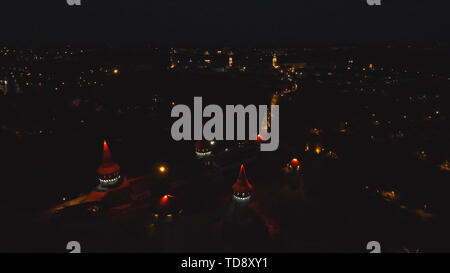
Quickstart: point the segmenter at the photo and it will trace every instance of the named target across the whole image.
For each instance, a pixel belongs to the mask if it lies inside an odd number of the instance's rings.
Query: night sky
[[[0,6],[0,22],[2,31],[0,43],[9,44],[40,45],[54,43],[109,44],[148,43],[166,45],[194,44],[199,45],[247,45],[264,44],[280,46],[294,44],[329,43],[414,42],[445,42],[449,41],[448,30],[450,26],[449,1],[437,0],[428,1],[420,0],[382,0],[382,7],[372,7],[367,5],[365,0],[226,0],[222,1],[204,0],[82,0],[82,7],[71,7],[66,4],[66,0],[2,0]]]

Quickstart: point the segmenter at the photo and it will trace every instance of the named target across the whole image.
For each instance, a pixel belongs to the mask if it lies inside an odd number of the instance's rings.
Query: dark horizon
[[[172,46],[184,45],[195,46],[212,46],[216,45],[239,46],[268,45],[289,46],[323,44],[419,43],[446,43],[450,41],[446,31],[450,26],[450,20],[446,15],[449,6],[448,2],[434,0],[433,5],[422,1],[414,0],[382,1],[382,7],[368,6],[365,0],[354,0],[343,3],[329,0],[315,1],[300,1],[294,4],[283,1],[271,2],[264,0],[257,3],[231,1],[221,4],[203,1],[189,2],[174,0],[163,2],[152,2],[140,0],[129,1],[81,0],[82,5],[78,7],[67,5],[66,0],[33,2],[18,0],[2,4],[2,10],[6,11],[0,19],[0,24],[7,26],[2,34],[5,45],[83,44],[126,45],[144,43],[148,44]]]

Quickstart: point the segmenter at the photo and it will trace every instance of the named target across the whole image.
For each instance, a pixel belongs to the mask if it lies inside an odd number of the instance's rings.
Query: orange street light
[[[166,167],[162,165],[158,167],[158,171],[163,174],[167,172],[167,167]]]

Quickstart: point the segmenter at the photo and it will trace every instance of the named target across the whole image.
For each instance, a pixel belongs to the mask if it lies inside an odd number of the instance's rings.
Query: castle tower
[[[103,148],[103,157],[101,165],[98,167],[97,172],[98,178],[100,183],[98,187],[99,190],[107,190],[116,186],[120,185],[121,181],[122,181],[120,173],[120,166],[113,161],[107,142],[104,139]]]
[[[249,205],[253,187],[249,182],[247,178],[243,164],[242,163],[238,177],[236,181],[232,186],[233,192],[232,199],[227,212],[226,221],[230,223],[237,224],[242,224],[246,222],[251,216],[251,210]]]
[[[160,198],[157,204],[155,213],[153,215],[153,223],[156,227],[161,232],[163,252],[180,252],[179,244],[180,240],[178,229],[179,231],[179,227],[177,224],[177,219],[181,216],[183,211],[180,205],[175,197],[171,195],[167,194]]]
[[[212,155],[212,151],[209,143],[205,140],[200,140],[195,142],[195,151],[197,158],[201,159],[202,158],[206,158]]]
[[[160,221],[164,221],[168,223],[171,222],[182,213],[183,210],[181,209],[180,205],[177,201],[177,200],[173,195],[167,194],[162,197],[159,200],[157,204],[155,213],[153,215],[155,222]]]
[[[302,166],[300,160],[297,158],[293,158],[282,170],[282,171],[284,175],[282,180],[285,185],[286,183],[291,192],[292,190],[297,191],[304,197],[304,184],[302,172]]]
[[[233,200],[234,200],[240,203],[248,203],[250,200],[253,187],[249,182],[246,176],[244,165],[242,163],[238,177],[236,181],[233,185],[232,187],[233,191]]]

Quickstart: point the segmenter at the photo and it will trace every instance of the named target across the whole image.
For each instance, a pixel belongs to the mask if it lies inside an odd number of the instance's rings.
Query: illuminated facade
[[[212,151],[210,145],[207,141],[203,140],[200,140],[195,142],[195,153],[198,159],[206,158],[210,157],[212,155]]]
[[[233,191],[233,200],[238,202],[240,203],[244,203],[242,202],[248,203],[250,200],[253,187],[249,182],[246,176],[244,165],[242,163],[240,170],[239,175],[236,181],[233,185],[232,187]]]
[[[298,172],[300,171],[300,162],[297,158],[293,158],[289,164],[288,163],[288,168],[292,170],[294,170]]]
[[[103,144],[103,157],[101,165],[97,168],[97,173],[100,184],[99,183],[98,189],[102,190],[106,190],[116,186],[120,185],[122,180],[120,172],[120,166],[113,161],[106,139]]]
[[[279,67],[278,62],[276,54],[273,55],[272,64],[273,68],[277,69],[281,67],[280,66]]]
[[[0,92],[4,93],[2,94],[5,95],[8,93],[8,80],[7,82],[6,77],[4,80],[0,80]]]
[[[304,184],[302,172],[302,166],[301,161],[297,158],[292,158],[294,159],[290,160],[282,170],[283,176],[282,182],[290,187],[290,189],[296,191],[297,189],[303,198],[304,196]]]
[[[168,223],[171,222],[177,217],[183,213],[183,209],[181,208],[180,207],[176,199],[173,195],[165,194],[167,195],[165,195],[159,199],[156,209],[155,213],[153,213],[153,218],[155,223],[158,222],[164,222]]]

